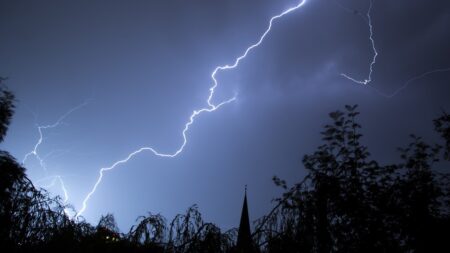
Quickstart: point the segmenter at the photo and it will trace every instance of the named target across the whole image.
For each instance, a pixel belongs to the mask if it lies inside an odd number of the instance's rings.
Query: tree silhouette
[[[345,111],[330,112],[331,123],[327,124],[321,134],[323,142],[313,153],[304,156],[302,162],[307,175],[299,182],[288,188],[285,181],[277,177],[273,178],[274,183],[285,191],[282,196],[276,199],[274,208],[266,215],[257,220],[252,238],[259,248],[251,251],[275,252],[450,252],[450,245],[447,238],[450,233],[450,175],[444,169],[450,160],[450,116],[444,112],[434,122],[434,128],[442,139],[442,144],[429,144],[419,137],[411,134],[412,142],[403,148],[399,148],[400,160],[399,164],[381,165],[371,158],[367,147],[361,144],[361,127],[357,121],[357,106],[345,106]],[[242,248],[236,246],[238,228],[223,232],[213,223],[204,221],[196,205],[189,207],[185,213],[177,215],[169,223],[161,214],[151,214],[139,217],[126,235],[121,233],[112,214],[102,216],[97,226],[93,226],[81,218],[70,219],[64,210],[71,206],[65,206],[59,197],[52,197],[44,190],[36,188],[28,178],[23,167],[6,151],[0,151],[0,244],[5,252],[35,252],[44,251],[91,252],[242,252]],[[0,143],[4,139],[14,111],[14,95],[0,85]],[[242,226],[241,231],[248,235],[250,229]]]
[[[338,111],[330,113],[332,124],[327,124],[321,134],[324,143],[312,154],[304,156],[303,163],[308,175],[300,182],[288,189],[284,180],[274,177],[274,183],[286,190],[271,213],[259,220],[256,238],[267,252],[422,252],[448,250],[450,246],[442,236],[449,233],[448,173],[441,173],[431,168],[441,161],[440,157],[448,158],[449,117],[445,114],[434,121],[436,131],[443,137],[446,147],[444,154],[440,145],[429,145],[420,138],[412,135],[413,141],[405,148],[399,149],[402,163],[382,166],[370,158],[368,148],[361,144],[361,127],[357,122],[357,106],[345,106],[345,112]]]

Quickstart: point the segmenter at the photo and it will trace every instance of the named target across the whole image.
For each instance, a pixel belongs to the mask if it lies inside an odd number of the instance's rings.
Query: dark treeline
[[[444,170],[450,160],[450,116],[444,113],[433,122],[435,130],[441,137],[442,143],[431,145],[413,134],[411,143],[404,148],[399,148],[400,164],[382,165],[371,159],[367,148],[361,144],[360,126],[357,122],[356,106],[346,106],[344,112],[338,111],[330,113],[331,121],[322,132],[323,144],[313,153],[303,157],[303,166],[307,173],[304,179],[290,187],[280,178],[274,177],[274,183],[284,189],[284,194],[274,201],[275,206],[267,215],[255,221],[251,236],[253,246],[243,251],[236,246],[238,228],[223,232],[216,224],[205,222],[195,205],[169,221],[159,214],[150,214],[138,218],[135,225],[126,233],[120,233],[113,215],[109,214],[102,217],[96,227],[81,219],[74,220],[67,216],[64,209],[69,207],[63,205],[59,197],[51,197],[44,189],[37,189],[27,177],[24,169],[7,151],[0,151],[0,247],[3,252],[34,252],[54,250],[68,252],[256,252],[450,252],[450,243],[447,238],[450,233],[449,200],[450,185],[448,172]],[[14,95],[4,88],[0,88],[0,141],[3,141],[14,110]]]

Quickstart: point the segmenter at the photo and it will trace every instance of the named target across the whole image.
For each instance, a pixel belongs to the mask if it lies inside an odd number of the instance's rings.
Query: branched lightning
[[[53,153],[53,151],[44,157],[41,156],[38,151],[40,146],[44,140],[44,131],[55,128],[63,124],[63,121],[74,112],[80,109],[88,104],[88,101],[86,101],[74,107],[61,116],[57,121],[52,124],[48,125],[36,125],[37,131],[38,129],[39,136],[38,140],[31,151],[25,155],[22,161],[22,164],[25,164],[29,157],[34,156],[39,163],[39,164],[44,171],[47,177],[36,181],[36,183],[42,182],[47,180],[52,179],[51,183],[48,185],[41,186],[47,189],[53,187],[57,180],[64,194],[64,204],[68,201],[69,196],[65,185],[63,180],[61,176],[59,175],[48,176],[48,169],[45,162],[45,158]]]
[[[246,48],[243,54],[234,59],[233,64],[220,65],[214,68],[210,75],[212,81],[206,101],[205,107],[192,111],[181,132],[182,141],[180,146],[174,151],[170,153],[163,153],[152,147],[146,146],[138,149],[128,154],[124,159],[114,162],[111,166],[100,168],[98,172],[98,177],[93,186],[82,201],[82,208],[75,214],[75,218],[81,216],[87,208],[88,202],[99,186],[103,179],[104,173],[126,163],[135,156],[143,152],[149,152],[158,157],[173,158],[179,155],[184,149],[188,142],[188,138],[187,134],[190,128],[194,123],[196,118],[203,113],[208,112],[213,112],[225,105],[230,103],[236,100],[236,95],[219,103],[213,102],[216,89],[219,85],[216,75],[220,72],[237,68],[242,60],[254,49],[262,44],[264,40],[271,30],[274,22],[286,15],[302,7],[308,0],[299,0],[298,4],[290,8],[285,10],[279,14],[270,18],[268,26],[264,32],[255,43]],[[450,68],[444,68],[431,70],[409,79],[400,87],[392,93],[388,94],[382,92],[371,85],[372,77],[378,54],[375,44],[371,13],[373,8],[374,0],[369,0],[369,7],[366,13],[361,12],[346,7],[335,0],[335,3],[344,10],[358,15],[365,21],[368,26],[369,34],[369,40],[371,44],[373,55],[369,67],[367,78],[359,80],[346,73],[339,74],[343,77],[357,84],[363,85],[375,89],[378,94],[388,98],[393,97],[406,88],[415,81],[434,73],[443,72],[450,72]],[[63,115],[54,123],[50,125],[36,125],[39,134],[39,138],[31,151],[25,155],[22,161],[23,165],[33,155],[47,175],[46,177],[35,182],[51,182],[41,187],[48,188],[54,187],[58,183],[64,194],[64,203],[67,203],[69,196],[61,175],[56,175],[48,176],[48,169],[45,160],[46,156],[42,157],[38,151],[44,140],[45,131],[60,126],[63,122],[70,114],[86,105],[87,101],[68,111]]]
[[[34,156],[39,162],[40,166],[47,172],[47,168],[44,159],[39,155],[38,150],[44,139],[43,129],[44,130],[55,128],[59,126],[60,126],[67,117],[74,112],[87,105],[89,101],[86,101],[81,104],[71,109],[61,116],[57,121],[52,124],[48,125],[36,125],[39,135],[38,141],[37,142],[34,146],[33,150],[26,154],[22,160],[22,164],[23,164],[27,161],[30,156]]]
[[[407,88],[410,84],[431,74],[442,72],[450,72],[450,67],[446,68],[442,68],[430,70],[423,73],[419,75],[413,77],[408,80],[402,85],[391,93],[385,93],[371,85],[368,83],[372,82],[372,78],[373,68],[376,62],[376,59],[378,55],[378,52],[375,46],[372,21],[371,17],[371,13],[373,5],[373,0],[369,0],[370,4],[367,12],[365,16],[361,14],[358,10],[351,9],[343,5],[339,2],[335,0],[334,2],[341,8],[348,12],[353,13],[358,15],[368,24],[369,30],[369,39],[371,43],[372,49],[374,54],[371,62],[369,66],[369,74],[366,80],[358,80],[342,72],[340,75],[358,84],[365,85],[370,87],[375,90],[378,94],[387,98],[391,98],[395,96],[402,91]]]
[[[66,204],[69,198],[67,189],[64,182],[62,178],[62,176],[58,175],[52,175],[54,176],[50,176],[37,180],[35,183],[39,185],[41,182],[45,182],[46,181],[51,180],[49,184],[40,185],[40,187],[47,189],[54,187],[56,184],[56,182],[58,182],[63,192],[64,196],[63,202]]]
[[[371,16],[371,12],[373,5],[373,0],[370,0],[370,4],[368,10],[366,14],[367,21],[369,28],[369,39],[371,43],[372,49],[374,54],[373,55],[372,60],[369,66],[369,73],[366,79],[362,80],[358,80],[344,73],[341,73],[340,75],[358,84],[365,85],[369,84],[372,80],[372,78],[373,68],[376,62],[376,57],[377,59],[378,54],[377,50],[375,46],[375,42],[373,36],[373,29]]]
[[[216,75],[221,71],[230,70],[236,68],[239,64],[248,54],[251,50],[259,46],[270,31],[274,21],[302,7],[306,2],[306,0],[302,0],[295,6],[290,8],[275,16],[271,17],[268,27],[260,37],[258,41],[247,48],[243,54],[236,58],[232,65],[217,66],[211,74],[211,78],[214,84],[209,89],[209,94],[206,102],[208,106],[197,110],[193,111],[183,129],[182,133],[183,141],[180,147],[174,153],[161,153],[151,147],[143,147],[131,153],[126,158],[116,162],[109,167],[101,168],[99,171],[99,176],[91,191],[86,196],[82,203],[82,207],[75,217],[77,217],[83,214],[87,207],[87,203],[92,195],[94,194],[98,186],[101,182],[104,174],[104,172],[111,170],[118,166],[127,162],[136,155],[145,151],[149,151],[155,155],[155,156],[173,158],[180,154],[184,149],[187,143],[187,138],[186,134],[190,127],[194,122],[196,117],[205,112],[212,112],[229,103],[236,100],[236,96],[217,104],[212,101],[214,97],[215,91],[219,84],[217,80]]]

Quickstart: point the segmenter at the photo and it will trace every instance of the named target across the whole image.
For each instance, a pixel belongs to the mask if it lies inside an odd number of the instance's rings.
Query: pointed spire
[[[251,234],[249,216],[248,212],[247,197],[247,185],[245,185],[245,192],[244,199],[241,216],[239,228],[238,233],[237,243],[237,247],[239,250],[243,250],[246,252],[251,250],[252,249],[252,245]]]

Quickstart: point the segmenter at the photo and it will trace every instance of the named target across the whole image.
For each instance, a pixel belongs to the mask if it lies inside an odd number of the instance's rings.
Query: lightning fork
[[[74,112],[80,109],[88,104],[88,100],[84,102],[71,109],[61,116],[57,121],[52,124],[48,125],[36,125],[39,135],[38,141],[37,142],[34,146],[33,150],[26,154],[25,155],[22,161],[22,165],[23,163],[24,165],[30,156],[34,156],[39,162],[41,167],[47,172],[47,168],[44,161],[44,158],[41,157],[38,152],[39,147],[42,143],[44,139],[43,129],[44,130],[55,128],[62,124],[64,119]]]
[[[63,202],[66,204],[69,198],[67,189],[63,180],[62,181],[62,176],[58,175],[52,175],[54,176],[49,176],[38,180],[37,179],[35,183],[38,185],[42,182],[46,181],[51,179],[50,183],[46,185],[41,185],[40,187],[47,189],[54,187],[56,185],[56,181],[58,181],[62,191],[63,191],[64,197]]]
[[[341,73],[340,75],[358,84],[364,85],[368,85],[372,80],[372,78],[373,68],[376,62],[376,57],[377,59],[378,54],[377,50],[375,46],[375,42],[373,36],[373,28],[371,16],[371,12],[373,5],[373,0],[370,0],[370,4],[368,10],[366,14],[367,21],[369,28],[369,37],[374,55],[373,54],[372,60],[369,66],[369,73],[366,79],[362,80],[358,80],[344,73]],[[344,7],[340,4],[338,2],[338,5],[347,10],[349,10],[348,8]],[[359,11],[358,14],[359,16]]]
[[[369,36],[374,54],[371,62],[369,68],[369,74],[366,80],[361,81],[349,76],[349,75],[342,73],[340,75],[358,84],[367,85],[376,91],[378,94],[387,98],[391,98],[395,96],[402,91],[407,88],[410,84],[431,74],[442,72],[450,72],[450,67],[446,68],[442,68],[430,70],[419,75],[413,77],[408,80],[402,85],[391,93],[386,93],[381,91],[372,85],[368,85],[372,80],[373,67],[374,67],[378,53],[375,44],[373,36],[373,28],[371,16],[371,12],[373,5],[374,0],[370,0],[370,4],[367,12],[365,16],[364,16],[358,11],[347,7],[341,4],[339,1],[335,0],[334,3],[344,10],[348,12],[353,13],[358,15],[368,24],[370,37]]]
[[[186,134],[190,127],[194,122],[196,117],[205,112],[212,112],[218,109],[224,105],[228,104],[236,100],[236,96],[233,97],[218,104],[214,104],[212,101],[215,93],[214,93],[219,84],[217,80],[216,75],[221,71],[230,70],[238,67],[240,62],[247,56],[249,52],[260,45],[271,29],[274,21],[302,7],[306,2],[306,0],[302,0],[295,6],[290,8],[275,16],[271,17],[268,28],[266,29],[257,42],[247,47],[243,54],[236,58],[232,65],[217,66],[211,74],[211,78],[214,84],[209,89],[209,94],[207,100],[206,99],[207,106],[198,110],[194,110],[189,118],[188,122],[186,123],[182,132],[183,141],[180,147],[174,153],[161,153],[151,147],[143,147],[131,153],[124,159],[118,161],[109,167],[101,168],[99,171],[99,176],[92,189],[86,196],[82,203],[82,207],[75,217],[77,217],[83,214],[87,207],[87,203],[92,195],[94,194],[98,186],[101,182],[103,178],[104,172],[111,170],[118,166],[127,162],[136,155],[144,151],[148,151],[154,154],[155,156],[172,158],[175,157],[182,152],[187,142],[187,138]]]
[[[26,154],[22,160],[22,164],[25,164],[29,157],[34,156],[37,160],[42,169],[44,170],[46,175],[48,175],[48,170],[47,166],[45,162],[45,158],[51,155],[53,151],[43,157],[39,154],[38,150],[44,139],[44,130],[55,128],[61,125],[65,119],[69,116],[74,112],[80,109],[88,104],[89,100],[87,100],[82,103],[74,107],[61,116],[57,121],[52,124],[48,125],[36,125],[39,135],[38,140],[34,146],[33,150]],[[54,186],[57,179],[64,194],[64,204],[68,201],[69,196],[66,187],[62,178],[60,175],[54,175],[51,183],[47,186],[42,187],[47,189]],[[40,180],[36,181],[36,183],[41,182],[49,178],[49,176]]]

